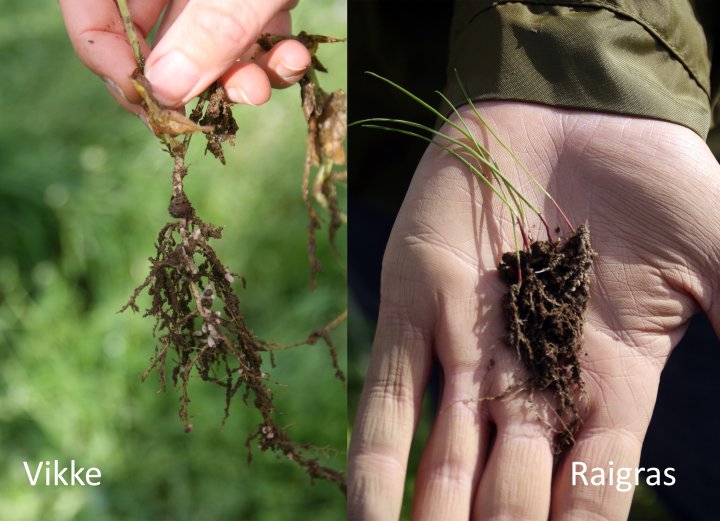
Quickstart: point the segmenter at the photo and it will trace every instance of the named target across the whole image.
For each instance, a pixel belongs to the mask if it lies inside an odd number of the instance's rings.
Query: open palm
[[[720,233],[720,168],[701,138],[688,129],[665,122],[507,102],[480,103],[477,108],[576,225],[588,223],[597,257],[592,270],[590,303],[586,319],[581,362],[586,391],[582,409],[584,420],[573,447],[558,459],[553,455],[552,396],[531,396],[522,389],[524,375],[516,354],[503,341],[505,326],[500,304],[505,288],[496,271],[501,252],[515,249],[509,213],[486,187],[456,159],[431,146],[419,165],[393,230],[384,259],[380,319],[351,444],[350,519],[398,519],[409,449],[433,359],[442,366],[443,389],[431,435],[423,453],[415,490],[413,518],[418,520],[515,519],[625,519],[633,495],[611,486],[571,485],[572,462],[584,462],[588,468],[638,467],[642,442],[654,407],[661,370],[693,313],[703,308],[718,329],[720,317],[713,308],[720,254],[716,239]],[[542,211],[552,228],[564,226],[555,208],[478,123],[474,133],[490,149],[514,184]],[[531,238],[545,239],[545,228],[530,219]],[[472,111],[465,107],[460,114],[472,121]]]

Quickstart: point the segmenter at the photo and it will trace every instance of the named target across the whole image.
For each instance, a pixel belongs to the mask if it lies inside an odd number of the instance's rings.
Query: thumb
[[[219,77],[254,43],[270,20],[280,11],[292,8],[297,2],[292,0],[196,0],[188,2],[180,15],[147,58],[145,73],[153,88],[154,95],[164,105],[173,107],[185,104]]]

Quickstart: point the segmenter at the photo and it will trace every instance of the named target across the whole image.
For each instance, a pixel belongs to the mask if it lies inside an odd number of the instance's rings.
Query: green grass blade
[[[366,70],[366,74],[370,75],[388,84],[401,92],[425,108],[451,126],[462,133],[464,133],[463,129],[456,124],[432,106],[417,96],[398,84],[380,75]]]
[[[465,119],[459,112],[453,103],[440,91],[435,90],[441,98],[452,110],[457,117],[462,123],[467,132],[465,134],[473,143],[479,154],[486,158],[490,157],[497,173],[501,172],[499,166],[488,149],[481,144],[475,137],[468,125]],[[503,182],[499,186],[505,185],[512,201],[517,210],[521,223],[525,223],[525,214],[522,205],[515,196],[515,192],[520,193],[504,175],[499,176]],[[531,204],[529,208],[534,208]]]
[[[414,128],[418,128],[442,138],[453,144],[457,145],[469,153],[481,163],[488,167],[492,173],[496,174],[506,185],[511,193],[515,193],[525,205],[535,213],[539,215],[540,211],[514,186],[500,169],[493,158],[492,163],[467,144],[444,133],[422,124],[406,120],[391,118],[369,118],[352,123],[371,128],[387,128],[370,125],[376,123],[394,123],[403,124]],[[486,182],[491,183],[479,170],[475,169],[474,173],[483,177]],[[428,137],[422,136],[426,141],[433,142]]]
[[[516,213],[508,201],[486,177],[474,166],[457,152],[448,146],[438,143],[429,137],[418,133],[403,129],[378,125],[370,123],[366,123],[361,126],[368,128],[374,128],[416,137],[425,141],[444,150],[455,157],[467,166],[476,176],[481,178],[485,184],[489,187],[508,208],[514,219]]]
[[[461,120],[466,129],[464,129],[452,121],[445,115],[417,96],[403,87],[389,79],[370,71],[366,71],[367,74],[381,80],[407,96],[425,108],[438,117],[444,122],[454,128],[471,141],[492,158],[488,150],[480,145],[469,130],[465,122],[451,102],[443,95],[439,93]],[[493,167],[484,157],[481,159],[475,154],[474,154],[479,160],[495,173],[506,185],[510,193],[515,193],[523,203],[525,203],[535,214],[540,215],[540,211],[531,203],[527,199],[508,179],[497,166],[497,162]],[[518,209],[522,222],[525,222],[525,213],[520,207],[521,205],[516,200],[513,201]],[[354,122],[350,126],[369,121],[364,119],[363,122]],[[493,136],[497,139],[496,133],[489,129]],[[464,148],[468,148],[465,144],[457,143]],[[428,127],[423,127],[429,131],[436,132]],[[414,122],[405,122],[405,124],[411,124]],[[370,118],[378,120],[383,118]],[[411,126],[416,126],[419,124],[414,124]],[[474,107],[473,111],[477,112]],[[482,123],[487,126],[486,122]],[[399,122],[403,120],[396,120]]]
[[[455,69],[455,75],[462,93],[468,103],[471,107],[475,115],[482,124],[500,145],[500,146],[506,150],[511,157],[521,169],[536,185],[542,192],[554,205],[566,222],[571,231],[575,229],[572,223],[556,201],[534,176],[533,176],[525,165],[494,131],[484,118],[480,114],[465,88],[463,83],[459,76],[457,69]]]

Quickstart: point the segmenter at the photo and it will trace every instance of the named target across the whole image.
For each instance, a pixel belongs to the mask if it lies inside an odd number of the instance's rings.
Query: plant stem
[[[439,147],[455,157],[463,163],[476,175],[483,180],[488,187],[492,190],[509,210],[514,221],[516,215],[515,211],[507,200],[489,180],[473,165],[456,151],[445,145],[440,144],[428,137],[414,132],[396,128],[364,123],[363,126],[367,128],[375,128],[388,131],[395,132],[415,137],[426,141],[432,145]],[[447,140],[454,141],[453,139],[448,137]],[[462,143],[456,142],[462,146]]]
[[[546,230],[548,241],[552,241],[551,231],[549,226],[547,222],[543,216],[539,215],[540,218]]]
[[[520,251],[518,243],[517,230],[513,225],[513,236],[517,266],[518,280],[517,284],[520,286],[522,283],[522,276]]]
[[[435,91],[452,109],[455,114],[462,123],[466,131],[464,135],[471,140],[477,153],[477,158],[487,165],[490,165],[488,158],[493,162],[494,169],[491,168],[491,173],[494,172],[501,178],[502,182],[500,185],[501,190],[504,194],[503,184],[504,184],[517,210],[520,222],[524,222],[524,212],[522,206],[517,200],[514,193],[514,188],[507,178],[502,175],[499,167],[486,148],[480,144],[471,131],[465,119],[459,113],[457,109],[441,91]]]
[[[518,217],[517,222],[517,223],[521,233],[523,241],[523,245],[526,250],[529,251],[530,247],[530,243],[528,239],[528,237],[522,224]]]
[[[127,0],[116,0],[119,12],[130,44],[136,61],[137,66],[141,71],[144,70],[144,58],[141,51],[138,37],[128,6]]]
[[[458,131],[472,143],[476,150],[465,144],[429,127],[412,122],[385,118],[373,118],[352,124],[363,124],[380,121],[395,122],[418,128],[422,128],[463,148],[479,161],[488,167],[493,174],[497,175],[505,186],[515,207],[515,212],[507,199],[494,190],[497,195],[510,210],[514,221],[517,214],[521,223],[526,221],[522,206],[522,202],[539,216],[548,233],[548,240],[551,240],[550,228],[546,221],[537,208],[533,206],[502,172],[488,150],[475,139],[466,122],[457,109],[443,93],[436,91],[449,106],[465,128],[452,121],[441,112],[408,90],[388,79],[375,73],[368,71],[366,73],[387,83],[427,109],[445,123]],[[490,133],[497,142],[509,153],[511,157],[520,168],[552,203],[564,220],[572,233],[574,226],[556,201],[490,126],[478,111],[459,77],[456,69],[455,74],[462,92],[478,120]],[[393,130],[425,139],[431,143],[435,142],[414,133],[383,127],[375,127],[387,130]],[[476,169],[472,171],[481,177],[486,183],[491,185],[490,181]],[[444,148],[459,158],[460,156],[449,148]]]
[[[429,138],[413,132],[387,127],[372,124],[372,123],[385,122],[404,124],[408,126],[424,130],[444,139],[449,142],[458,146],[487,167],[491,172],[499,177],[505,184],[509,191],[517,194],[520,198],[534,213],[539,214],[539,210],[529,201],[524,196],[520,191],[511,184],[509,180],[502,172],[497,165],[497,163],[491,163],[481,154],[465,143],[439,131],[433,129],[424,125],[404,120],[385,118],[372,118],[370,119],[362,120],[352,123],[352,125],[359,124],[368,128],[376,128],[385,130],[394,131],[408,135],[418,137],[444,149],[470,166],[467,160],[461,158],[458,152],[453,150],[445,145],[441,145]],[[506,198],[500,195],[487,177],[478,169],[471,166],[472,171],[484,181],[501,199],[508,208],[512,208]],[[517,213],[513,210],[513,216]]]
[[[534,176],[532,175],[524,164],[494,131],[484,118],[480,115],[478,111],[466,90],[459,76],[457,69],[455,69],[455,75],[462,92],[477,118],[495,139],[509,154],[515,162],[553,204],[565,221],[571,233],[575,229],[570,220],[556,201]]]

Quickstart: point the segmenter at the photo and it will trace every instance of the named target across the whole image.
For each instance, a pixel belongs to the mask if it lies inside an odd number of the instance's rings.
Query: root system
[[[210,243],[221,238],[223,229],[204,222],[197,214],[183,188],[183,180],[188,173],[185,158],[192,133],[202,132],[207,139],[207,150],[224,164],[223,143],[233,143],[238,127],[222,87],[216,83],[203,93],[189,117],[161,106],[154,98],[151,86],[142,74],[142,57],[135,55],[139,66],[132,78],[153,132],[160,137],[173,160],[172,191],[168,211],[175,220],[164,225],[158,235],[155,255],[150,258],[150,273],[122,309],[140,310],[136,299],[147,290],[152,302],[144,314],[155,319],[154,333],[159,342],[143,379],[156,369],[163,387],[169,378],[181,394],[179,414],[187,432],[191,432],[188,386],[193,374],[225,390],[225,418],[229,416],[232,398],[239,393],[246,405],[252,405],[259,413],[263,421],[248,436],[246,444],[249,449],[256,444],[263,451],[269,450],[299,464],[311,478],[326,479],[336,483],[344,491],[346,486],[343,472],[320,465],[317,458],[310,456],[316,449],[310,445],[292,441],[283,428],[275,422],[274,396],[268,386],[268,375],[263,369],[263,352],[269,352],[271,363],[275,351],[323,341],[327,344],[337,378],[344,381],[329,332],[346,318],[345,311],[323,328],[315,330],[303,342],[282,346],[256,339],[242,316],[240,301],[232,285],[239,280],[245,288],[245,281],[220,260]],[[302,80],[302,106],[309,128],[314,128],[308,138],[308,151],[303,184],[304,199],[309,211],[314,209],[306,194],[311,165],[320,166],[320,190],[330,214],[330,232],[333,237],[339,222],[345,220],[338,208],[333,182],[332,164],[344,162],[343,154],[345,99],[342,90],[328,95],[317,84],[315,70],[325,70],[314,56],[313,65]],[[319,43],[334,39],[302,33],[296,38],[309,47],[313,57]],[[311,215],[311,231],[308,237],[311,260],[318,261],[314,256],[314,230],[319,227],[320,218],[316,212]],[[286,37],[265,36],[258,43],[266,50]],[[125,23],[129,40],[137,39],[131,23]],[[315,107],[308,116],[309,105]]]
[[[555,429],[555,451],[559,453],[574,444],[574,435],[582,421],[579,404],[585,393],[579,360],[582,344],[584,317],[589,298],[589,273],[595,253],[591,249],[589,231],[587,225],[582,225],[564,240],[531,242],[527,251],[505,253],[499,266],[500,277],[510,287],[504,298],[503,305],[507,328],[507,342],[516,352],[528,373],[527,386],[531,393],[550,391],[557,399],[555,412],[562,428]]]

